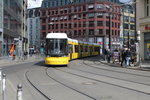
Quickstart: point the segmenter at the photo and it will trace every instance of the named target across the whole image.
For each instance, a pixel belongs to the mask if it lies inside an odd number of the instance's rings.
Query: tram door
[[[73,47],[70,43],[69,45],[69,48],[70,60],[72,59]]]
[[[82,56],[83,52],[83,47],[84,46],[80,45],[80,56],[82,59],[83,54]]]
[[[91,45],[90,48],[90,56],[92,56],[93,49]]]

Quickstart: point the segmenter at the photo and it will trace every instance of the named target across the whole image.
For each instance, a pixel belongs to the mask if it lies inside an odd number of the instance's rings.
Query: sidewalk
[[[38,55],[35,55],[31,56],[27,56],[27,58],[25,59],[21,59],[18,57],[14,58],[16,59],[14,60],[10,57],[6,56],[8,57],[4,57],[2,58],[1,56],[0,61],[0,68],[2,66],[13,65],[18,64],[31,62],[44,60],[44,58]]]
[[[131,69],[140,70],[146,71],[150,71],[150,61],[147,61],[141,62],[142,63],[138,66],[134,66],[132,63],[131,65],[131,66],[124,67],[126,66],[123,67],[119,64],[113,64],[112,60],[110,63],[107,63],[107,61],[102,60],[104,61],[99,61],[102,63],[110,66],[117,67],[127,68]]]

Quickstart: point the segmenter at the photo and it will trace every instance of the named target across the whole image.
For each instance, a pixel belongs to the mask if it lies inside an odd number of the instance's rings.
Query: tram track
[[[48,69],[45,69],[47,76],[48,76],[55,81],[62,85],[66,87],[79,93],[92,99],[93,100],[97,100],[97,99],[87,94],[85,94],[85,93],[78,90],[70,86],[69,86],[58,80],[49,75],[48,70],[50,68],[46,68]],[[52,68],[55,69],[57,68]]]
[[[99,74],[91,72],[78,69],[74,68],[70,68],[72,69],[83,72],[95,75],[107,77],[119,80],[126,81],[139,84],[146,85],[146,86],[150,86],[150,84],[148,84],[140,82],[133,81],[125,79],[123,79],[115,77],[102,74]]]
[[[29,71],[26,71],[25,76],[25,77],[30,85],[36,90],[44,97],[48,100],[53,100],[46,95],[39,89],[37,89],[39,88],[35,86],[30,80],[28,76]]]
[[[101,70],[107,71],[120,73],[129,74],[131,75],[145,77],[150,78],[150,76],[149,75],[145,75],[137,74],[126,72],[120,71],[109,69],[97,67],[93,65],[87,64],[85,60],[83,60],[83,64],[88,65],[86,66],[90,67]],[[106,67],[110,66],[106,64],[106,65],[103,63],[99,61],[97,62],[100,62],[100,66],[102,64],[104,66],[108,66]],[[97,61],[92,61],[95,62]],[[98,65],[97,63],[96,65]]]
[[[97,100],[97,99],[85,93],[80,91],[77,89],[75,89],[75,88],[63,83],[63,82],[60,81],[56,79],[51,76],[50,76],[48,72],[49,68],[45,68],[45,73],[48,77],[56,82],[61,85],[62,85],[67,88],[71,90],[76,92],[77,93],[82,95],[90,99],[87,100],[91,99],[89,100]],[[44,91],[40,89],[38,89],[40,88],[35,85],[34,84],[30,79],[29,77],[31,76],[28,76],[29,71],[26,71],[25,76],[30,85],[34,88],[44,97],[48,100],[54,100],[48,96],[49,95],[44,94]],[[53,69],[55,69],[54,67]]]
[[[73,75],[87,79],[88,79],[98,82],[103,83],[114,86],[122,88],[129,90],[135,91],[136,92],[145,94],[150,95],[150,92],[139,91],[141,90],[131,88],[124,86],[116,84],[114,84],[110,82],[103,81],[89,77],[78,74],[70,72],[60,69],[55,69],[66,73]],[[140,84],[143,85],[145,84]],[[136,83],[135,81],[134,83]],[[138,82],[137,84],[139,84]],[[147,86],[149,86],[148,84]]]

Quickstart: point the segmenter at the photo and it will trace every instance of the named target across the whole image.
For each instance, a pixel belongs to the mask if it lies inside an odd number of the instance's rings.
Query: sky
[[[28,8],[33,8],[40,7],[43,0],[28,0]],[[121,2],[125,2],[125,3],[130,1],[132,0],[120,0]]]

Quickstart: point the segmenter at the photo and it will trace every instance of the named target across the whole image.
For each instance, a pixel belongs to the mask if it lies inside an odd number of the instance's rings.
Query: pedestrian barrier
[[[2,85],[2,100],[5,100],[6,95],[5,97],[6,92],[5,94],[6,90],[6,74],[3,74]]]
[[[22,86],[23,85],[19,84],[18,84],[17,88],[18,86],[17,93],[17,100],[23,100],[22,93]]]
[[[6,100],[6,74],[2,74],[2,71],[0,67],[0,100]],[[20,84],[18,84],[17,89],[17,96],[16,100],[23,100],[23,98],[22,93],[23,95],[22,90],[22,85]]]

